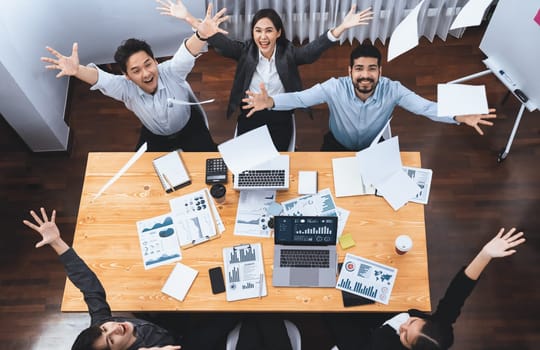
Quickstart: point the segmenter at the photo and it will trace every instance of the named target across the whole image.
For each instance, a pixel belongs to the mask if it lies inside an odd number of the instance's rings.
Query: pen
[[[263,298],[262,297],[263,285],[264,277],[263,273],[260,274],[259,289],[259,299]]]
[[[163,172],[162,175],[162,176],[167,184],[168,184],[171,190],[174,190],[174,187],[168,178]]]

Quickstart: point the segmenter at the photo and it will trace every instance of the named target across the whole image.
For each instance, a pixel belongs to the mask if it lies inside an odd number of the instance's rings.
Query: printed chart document
[[[404,166],[403,169],[406,174],[416,183],[421,190],[415,197],[410,199],[410,201],[422,204],[427,204],[429,196],[432,178],[432,169],[420,168],[408,167]]]
[[[144,268],[148,269],[181,260],[182,257],[174,224],[171,213],[136,222]]]
[[[395,281],[398,269],[388,266],[363,258],[347,253],[337,282],[336,288],[341,290],[361,296],[384,304],[388,304]]]
[[[338,216],[338,229],[337,238],[341,235],[344,229],[350,213],[350,211],[336,206],[332,195],[329,188],[322,190],[315,194],[302,196],[297,198],[282,202],[283,211],[283,215],[290,216]]]
[[[438,84],[437,89],[438,100],[437,105],[437,116],[451,116],[473,114],[487,114],[489,110],[487,100],[485,86],[483,85],[449,84]]]
[[[225,229],[214,202],[208,198],[210,198],[207,188],[172,199],[169,202],[172,212],[173,220],[177,231],[179,243],[183,247],[189,247],[218,237]]]
[[[371,194],[375,194],[375,189],[373,186],[365,184],[362,178],[360,170],[360,164],[356,157],[344,157],[340,158],[332,158],[334,186],[336,197],[341,197]]]
[[[279,154],[272,141],[270,134],[266,125],[258,128],[238,136],[219,145],[218,149],[228,168],[235,174],[251,169],[256,166],[279,156]]]
[[[260,243],[256,243],[223,248],[223,255],[225,271],[226,293],[226,297],[227,301],[233,301],[237,300],[261,297],[267,295],[266,279],[264,273],[264,268],[261,245]]]
[[[480,24],[484,15],[485,10],[490,4],[494,0],[470,0],[464,5],[454,20],[450,28],[450,30],[459,28],[472,26],[476,26]]]
[[[407,203],[409,199],[414,198],[420,190],[413,180],[403,172],[399,149],[398,137],[396,136],[358,152],[356,154],[360,164],[360,169],[362,176],[366,183],[373,185],[383,196],[393,209],[397,210]]]
[[[389,62],[396,57],[410,50],[418,45],[418,15],[421,7],[425,0],[422,0],[396,27],[390,38],[388,49],[388,56],[387,61]]]
[[[268,213],[268,209],[272,203],[274,203],[276,196],[276,190],[250,190],[240,192],[235,225],[234,234],[237,235],[263,237],[270,237],[271,230],[268,226],[268,221],[271,215]]]
[[[179,263],[177,263],[168,278],[162,289],[162,292],[178,300],[183,301],[187,293],[198,273],[198,271],[186,265]]]

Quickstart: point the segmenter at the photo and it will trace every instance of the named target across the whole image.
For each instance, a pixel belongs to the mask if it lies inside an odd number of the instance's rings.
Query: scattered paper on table
[[[238,203],[234,234],[238,235],[264,237],[270,237],[270,229],[268,225],[268,221],[270,217],[268,210],[271,204],[275,202],[276,195],[276,191],[272,190],[250,190],[246,191],[241,191],[240,194]]]
[[[449,30],[466,27],[472,26],[476,26],[480,24],[484,15],[485,10],[490,4],[493,0],[469,0],[462,8],[454,20]]]
[[[410,50],[418,45],[418,15],[421,7],[425,0],[422,0],[396,27],[393,32],[390,39],[388,49],[388,56],[387,61],[389,62],[396,57]]]
[[[437,116],[454,116],[472,114],[485,114],[489,113],[485,87],[484,85],[447,84],[438,84],[437,89],[438,100],[437,105]]]
[[[398,137],[396,136],[356,153],[358,159],[360,164],[361,174],[366,183],[373,185],[384,197],[394,210],[397,210],[406,203],[409,199],[414,197],[420,190],[413,180],[403,172],[400,154]]]
[[[181,301],[183,301],[187,293],[198,273],[198,271],[186,265],[179,263],[178,262],[169,276],[162,289],[162,292],[168,295]]]
[[[264,125],[227,141],[219,145],[218,149],[228,168],[235,174],[251,169],[256,166],[279,156],[279,153],[275,147],[271,138],[270,134],[266,125]]]
[[[226,292],[226,297],[227,301],[232,301],[251,298],[261,297],[267,295],[266,280],[264,276],[264,262],[260,243],[253,243],[223,248],[223,255],[225,272]]]
[[[396,277],[398,269],[347,253],[344,260],[343,266],[340,272],[336,288],[348,292],[388,305]]]
[[[163,215],[136,222],[144,268],[148,269],[180,260],[182,257],[175,227],[173,223],[172,215],[170,213]]]
[[[356,157],[345,157],[341,158],[332,158],[334,187],[335,191],[334,192],[336,197],[340,197],[360,195],[371,194],[375,194],[375,188],[365,184],[362,178],[360,170],[360,164]]]

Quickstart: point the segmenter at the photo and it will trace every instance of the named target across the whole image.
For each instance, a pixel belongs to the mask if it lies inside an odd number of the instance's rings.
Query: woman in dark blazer
[[[524,242],[523,232],[514,233],[517,229],[513,228],[506,233],[501,228],[496,236],[485,245],[469,265],[459,270],[447,289],[444,296],[439,302],[436,311],[432,314],[423,313],[417,310],[411,310],[407,313],[401,313],[384,322],[382,326],[372,329],[365,316],[360,316],[355,320],[348,316],[336,315],[327,318],[329,328],[334,335],[338,350],[359,349],[375,349],[380,350],[409,349],[418,350],[422,349],[439,350],[448,349],[453,343],[453,325],[457,319],[466,300],[474,288],[479,277],[484,269],[493,258],[505,257],[515,253],[514,248]]]
[[[324,51],[332,46],[343,32],[351,27],[367,24],[372,17],[372,13],[369,8],[356,14],[356,4],[352,6],[340,25],[321,35],[317,39],[302,47],[296,47],[286,37],[282,21],[278,13],[272,9],[261,9],[254,15],[251,25],[252,38],[244,42],[229,39],[219,27],[224,17],[216,15],[214,25],[209,24],[202,26],[193,23],[192,16],[176,16],[176,8],[183,5],[178,0],[177,3],[164,3],[163,13],[186,20],[191,25],[197,28],[197,35],[199,39],[207,41],[219,54],[237,61],[237,67],[227,109],[227,117],[234,113],[236,109],[240,107],[246,90],[259,91],[260,83],[264,83],[267,89],[276,93],[298,91],[302,89],[302,85],[298,69],[299,65],[311,63],[318,59]],[[279,151],[287,151],[292,135],[292,111],[277,111],[265,110],[255,113],[248,119],[244,110],[240,108],[240,113],[238,117],[237,131],[238,135],[254,129],[263,125],[267,125],[275,145]]]

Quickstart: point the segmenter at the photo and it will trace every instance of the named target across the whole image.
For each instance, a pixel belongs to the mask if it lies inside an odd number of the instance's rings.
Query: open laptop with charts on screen
[[[273,275],[273,286],[310,287],[335,287],[336,283],[337,263],[336,242],[338,217],[334,216],[274,216],[274,237],[275,241]]]
[[[233,188],[237,190],[256,190],[260,189],[277,190],[285,190],[289,188],[289,155],[280,155],[271,159],[248,170],[246,170],[234,175]]]

